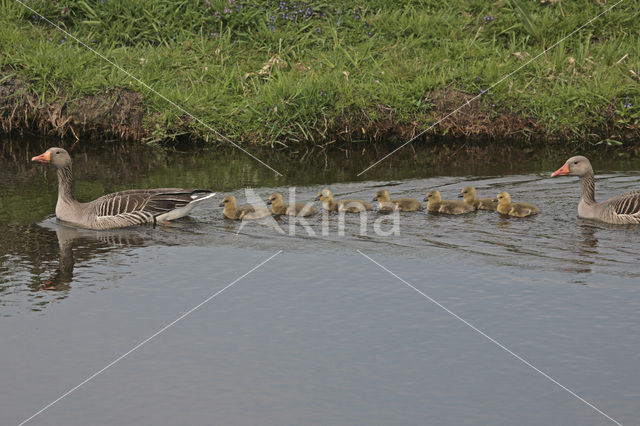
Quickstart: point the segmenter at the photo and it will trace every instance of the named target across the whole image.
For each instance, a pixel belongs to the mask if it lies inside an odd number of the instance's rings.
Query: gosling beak
[[[551,174],[551,177],[561,176],[565,175],[569,175],[570,173],[569,167],[568,163],[565,163],[563,166]]]
[[[224,207],[224,203],[222,201],[219,205],[219,207]]]
[[[373,202],[377,201],[377,197],[375,197],[370,201],[375,201]]]
[[[427,200],[428,202],[428,197],[426,197],[422,200],[426,202]]]
[[[493,202],[497,203],[500,201],[496,198],[492,200],[494,201]]]
[[[315,201],[320,201],[320,196],[316,196],[314,200]]]
[[[271,200],[267,200],[266,203],[266,205],[272,205],[272,201]]]
[[[42,163],[50,163],[50,153],[51,152],[47,151],[42,154],[37,156],[32,157],[31,161],[34,161]]]
[[[464,198],[463,194],[461,192],[458,196],[458,198]]]

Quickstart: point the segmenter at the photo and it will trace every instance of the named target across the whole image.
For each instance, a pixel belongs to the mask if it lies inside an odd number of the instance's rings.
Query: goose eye
[[[574,161],[573,165],[574,164],[578,164],[578,161]]]
[[[56,151],[56,154],[60,154],[60,151]]]

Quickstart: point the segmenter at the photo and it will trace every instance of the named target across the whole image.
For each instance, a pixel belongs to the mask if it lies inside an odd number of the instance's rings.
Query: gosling
[[[303,203],[288,204],[283,202],[283,196],[279,193],[272,193],[266,205],[271,205],[271,213],[274,215],[285,215],[303,217],[311,216],[317,213],[317,211],[311,204]]]
[[[418,200],[411,198],[399,198],[391,200],[388,190],[379,190],[376,194],[372,201],[379,201],[379,211],[389,211],[396,210],[406,212],[410,212],[424,209],[422,205]]]
[[[363,200],[357,199],[347,199],[334,201],[332,192],[328,189],[323,189],[317,194],[316,201],[321,201],[324,209],[330,211],[343,211],[347,213],[358,213],[367,210],[372,210],[371,204]]]
[[[237,201],[234,196],[228,195],[223,198],[220,204],[220,207],[224,207],[223,214],[226,218],[234,220],[253,219],[258,219],[266,217],[270,214],[269,210],[265,208],[256,207],[249,205],[236,206]]]
[[[474,211],[474,207],[469,205],[462,201],[452,200],[442,200],[440,191],[436,190],[433,190],[428,192],[424,200],[427,201],[427,209],[429,212],[449,214],[455,214],[453,215],[468,213]]]
[[[528,203],[511,203],[511,198],[508,192],[503,192],[497,195],[497,210],[500,214],[509,216],[518,217],[526,217],[535,214],[539,214],[539,209],[535,205]]]
[[[473,186],[468,186],[461,190],[460,198],[464,198],[464,202],[472,207],[477,210],[483,210],[496,211],[497,206],[497,202],[489,198],[482,198],[478,199],[477,196],[476,190]]]

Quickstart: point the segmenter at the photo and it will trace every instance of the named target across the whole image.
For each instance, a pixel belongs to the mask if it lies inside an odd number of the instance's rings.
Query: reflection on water
[[[142,234],[130,231],[102,233],[72,228],[56,224],[54,219],[46,219],[43,224],[5,227],[1,242],[3,254],[0,264],[0,293],[6,296],[1,298],[6,314],[9,307],[19,308],[19,299],[15,300],[16,292],[23,286],[27,290],[26,297],[32,310],[40,311],[47,302],[64,299],[71,288],[74,277],[74,267],[78,264],[95,263],[112,251],[125,247],[143,246],[145,239]]]
[[[118,276],[120,268],[127,262],[127,257],[132,249],[148,246],[198,245],[199,224],[190,218],[185,218],[178,223],[159,227],[144,226],[104,231],[97,231],[66,226],[56,223],[56,218],[49,218],[36,225],[5,226],[0,241],[0,247],[3,253],[0,259],[0,306],[4,307],[3,314],[8,316],[13,309],[19,310],[24,301],[31,310],[39,311],[50,302],[65,299],[79,273],[78,269],[86,270],[84,278],[94,285],[106,282]],[[110,267],[112,274],[92,274],[91,269],[102,264],[110,264],[116,255],[123,256],[123,260],[118,261]]]
[[[595,276],[601,274],[638,279],[640,270],[637,266],[638,228],[606,225],[575,219],[575,207],[568,203],[567,210],[557,209],[558,199],[574,197],[575,185],[568,183],[558,188],[554,197],[543,198],[549,192],[541,176],[537,181],[529,175],[475,180],[475,185],[484,193],[491,194],[508,185],[512,193],[527,195],[541,207],[541,215],[522,219],[509,218],[483,211],[461,216],[453,216],[412,212],[392,216],[371,212],[361,215],[318,214],[310,218],[271,218],[255,221],[232,221],[223,217],[215,202],[199,207],[192,216],[159,228],[139,227],[109,231],[84,230],[56,224],[54,218],[45,220],[39,225],[6,226],[1,242],[5,254],[0,265],[0,285],[18,289],[24,284],[31,290],[51,290],[68,291],[74,279],[74,266],[99,261],[112,252],[124,252],[132,248],[156,245],[195,246],[219,246],[233,248],[251,248],[267,251],[279,250],[316,255],[340,252],[352,253],[356,250],[417,259],[445,250],[453,257],[480,259],[489,269],[498,266],[512,273],[543,271],[565,272],[566,282],[603,285]],[[395,183],[394,190],[397,194],[416,196],[423,188],[440,187],[453,194],[468,181],[464,178],[428,178]],[[365,197],[381,186],[379,182],[334,184],[338,197]],[[312,200],[318,187],[307,187],[296,193],[299,200]],[[274,191],[285,191],[284,187],[258,188],[257,193],[264,198]],[[243,191],[231,191],[239,198],[245,197]],[[112,267],[117,272],[121,265]]]
[[[53,212],[56,196],[56,176],[51,169],[30,164],[28,159],[43,146],[9,143],[0,161],[1,210],[0,215],[2,258],[0,268],[1,300],[21,289],[58,291],[60,298],[73,285],[75,266],[103,258],[110,252],[157,244],[244,247],[266,250],[280,249],[309,254],[344,252],[350,253],[358,249],[411,258],[429,257],[433,250],[447,250],[452,256],[480,258],[487,265],[506,267],[513,271],[562,271],[568,275],[566,281],[585,285],[593,284],[596,274],[640,278],[636,255],[640,248],[638,228],[603,225],[575,219],[579,187],[576,179],[549,180],[544,165],[550,170],[564,159],[516,162],[530,173],[509,174],[513,169],[494,168],[488,176],[480,176],[479,162],[455,163],[447,177],[431,167],[431,153],[395,159],[393,174],[413,176],[404,180],[385,180],[390,171],[386,166],[373,169],[359,183],[354,175],[370,158],[334,159],[325,169],[317,169],[313,163],[295,164],[273,154],[270,160],[287,173],[281,179],[236,152],[183,154],[143,150],[133,151],[116,146],[96,152],[74,152],[75,191],[79,199],[88,200],[109,192],[132,187],[160,187],[165,186],[208,187],[222,194],[233,193],[242,203],[246,196],[244,187],[251,186],[263,200],[272,192],[288,193],[289,186],[296,186],[296,201],[312,201],[319,189],[330,185],[336,197],[370,199],[379,188],[388,188],[394,196],[408,196],[421,199],[428,189],[439,188],[446,198],[456,198],[462,186],[475,185],[480,197],[491,197],[503,190],[508,190],[516,200],[534,201],[543,210],[539,216],[522,219],[511,219],[485,212],[453,217],[420,212],[400,214],[399,234],[374,232],[376,228],[393,228],[393,220],[370,211],[363,223],[358,216],[348,216],[343,224],[337,215],[320,215],[307,219],[308,225],[291,227],[292,218],[244,223],[224,220],[216,202],[197,208],[192,218],[172,223],[168,229],[136,228],[106,232],[98,232],[64,227],[46,219],[41,226],[34,225]],[[598,194],[616,194],[638,186],[638,178],[631,173],[601,175],[597,185]],[[32,303],[40,309],[45,296],[31,295]],[[619,167],[639,167],[635,162],[618,162]]]
[[[42,423],[80,425],[88,415],[99,424],[139,424],[142,413],[149,424],[206,423],[255,424],[342,423],[348,418],[359,424],[471,424],[598,424],[603,419],[477,336],[355,252],[359,249],[455,311],[624,423],[638,418],[638,340],[640,227],[619,227],[579,220],[575,215],[580,188],[575,178],[549,180],[548,175],[567,157],[536,159],[499,156],[478,161],[436,161],[433,152],[417,150],[416,156],[398,156],[358,178],[356,174],[378,153],[356,158],[328,157],[326,169],[311,162],[299,164],[280,154],[261,156],[285,174],[281,179],[238,152],[173,153],[112,147],[99,151],[73,151],[76,196],[83,201],[120,189],[172,186],[207,187],[220,192],[210,204],[198,206],[189,217],[155,228],[148,226],[109,231],[93,231],[62,226],[52,218],[56,197],[56,177],[52,170],[28,163],[47,146],[11,145],[0,158],[0,361],[0,381],[10,388],[0,403],[0,424],[15,424],[238,277],[280,249],[284,253],[165,334],[45,413]],[[428,189],[439,188],[447,199],[471,183],[484,198],[508,189],[514,200],[535,202],[541,214],[520,220],[482,211],[456,217],[419,212],[399,214],[399,232],[383,235],[374,231],[376,225],[393,228],[395,217],[370,211],[362,222],[358,215],[345,216],[343,234],[339,214],[311,217],[291,235],[292,218],[242,223],[225,219],[218,205],[221,194],[232,194],[244,203],[246,186],[263,199],[295,185],[297,202],[312,201],[321,188],[330,187],[337,198],[371,198],[379,188],[388,188],[392,196],[422,198]],[[639,162],[598,159],[594,164],[601,173],[596,185],[599,199],[640,187]]]
[[[75,261],[74,254],[78,256],[78,260],[93,259],[100,254],[104,255],[105,251],[125,247],[142,247],[148,239],[142,233],[125,230],[104,231],[100,232],[80,229],[54,223],[53,221],[44,223],[45,227],[53,226],[59,247],[59,256],[58,265],[54,274],[48,279],[42,282],[40,288],[44,290],[55,291],[68,290],[73,279]]]
[[[56,230],[56,235],[58,239],[60,254],[58,268],[53,276],[42,284],[41,288],[45,290],[52,290],[56,291],[67,290],[70,288],[70,284],[73,278],[74,259],[73,252],[73,242],[74,238],[71,234],[72,232],[62,228]]]

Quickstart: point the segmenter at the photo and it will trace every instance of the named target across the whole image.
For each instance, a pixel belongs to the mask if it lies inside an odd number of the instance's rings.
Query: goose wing
[[[606,211],[613,216],[617,218],[618,223],[640,223],[640,190],[634,190],[613,198],[607,201],[607,207]]]
[[[208,190],[188,190],[177,188],[161,188],[146,190],[130,190],[109,194],[99,198],[91,203],[91,212],[94,216],[97,223],[105,227],[128,226],[154,222],[156,217],[182,207],[210,193]]]

